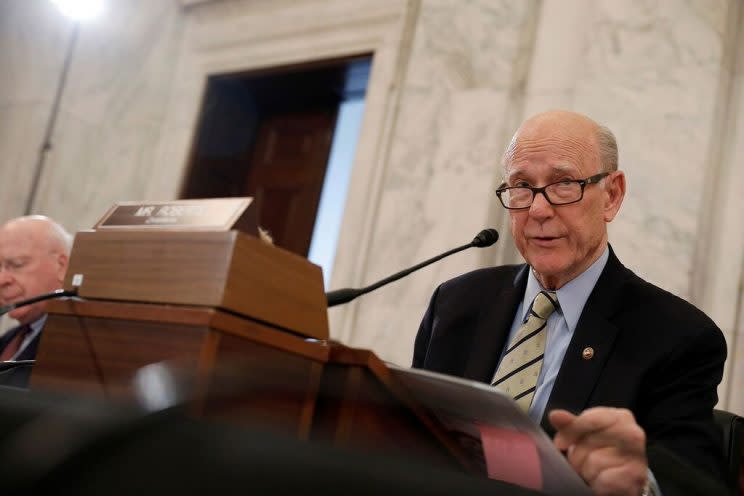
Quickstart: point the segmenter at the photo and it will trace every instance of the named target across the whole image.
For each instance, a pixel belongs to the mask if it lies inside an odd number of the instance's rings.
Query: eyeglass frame
[[[566,179],[550,183],[542,187],[522,186],[502,186],[495,190],[496,195],[499,199],[504,208],[511,210],[522,210],[530,208],[534,202],[535,198],[538,193],[542,194],[548,203],[554,206],[568,205],[579,202],[583,199],[585,187],[592,184],[597,184],[603,179],[611,174],[611,172],[602,172],[583,179]],[[554,203],[546,193],[546,188],[553,185],[566,182],[570,182],[579,184],[581,188],[581,193],[578,199],[564,203]],[[522,207],[510,207],[505,204],[501,196],[505,191],[518,188],[529,189],[533,193],[529,205]]]

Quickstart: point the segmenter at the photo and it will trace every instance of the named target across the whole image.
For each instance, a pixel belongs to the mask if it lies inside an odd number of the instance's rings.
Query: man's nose
[[[548,201],[544,191],[535,193],[532,204],[529,210],[530,215],[537,218],[544,218],[552,216],[554,212],[553,209],[553,205]]]
[[[8,270],[8,269],[4,264],[0,264],[0,285],[5,285],[11,282],[12,282],[13,278],[12,271]]]

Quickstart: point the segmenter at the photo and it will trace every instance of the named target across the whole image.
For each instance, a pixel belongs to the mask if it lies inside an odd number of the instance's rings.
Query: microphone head
[[[471,244],[472,246],[479,247],[487,247],[492,245],[497,242],[499,236],[498,231],[492,228],[488,228],[481,231],[476,235]]]

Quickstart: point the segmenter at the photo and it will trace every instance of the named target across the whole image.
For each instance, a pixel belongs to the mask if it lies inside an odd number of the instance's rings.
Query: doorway
[[[196,198],[252,196],[257,205],[259,225],[270,232],[275,244],[303,256],[308,255],[316,223],[326,226],[318,236],[328,237],[327,222],[317,222],[318,207],[322,198],[330,197],[324,188],[343,189],[344,195],[331,195],[337,204],[323,207],[333,216],[343,209],[346,185],[325,176],[338,169],[348,178],[352,154],[346,157],[346,167],[328,166],[331,150],[340,147],[333,139],[349,140],[349,133],[336,127],[348,120],[337,118],[347,103],[363,101],[371,64],[370,55],[312,64],[271,69],[266,71],[212,76],[208,79],[187,174],[181,190],[181,198]],[[356,134],[351,138],[355,144],[358,133],[358,125]]]

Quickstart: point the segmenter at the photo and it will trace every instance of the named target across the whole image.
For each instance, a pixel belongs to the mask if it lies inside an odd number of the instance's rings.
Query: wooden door
[[[259,214],[259,225],[269,231],[277,245],[304,256],[308,253],[318,205],[327,166],[336,116],[336,108],[320,108],[298,111],[288,111],[274,114],[264,118],[258,130],[250,161],[250,171],[247,178],[246,194],[255,197]]]

